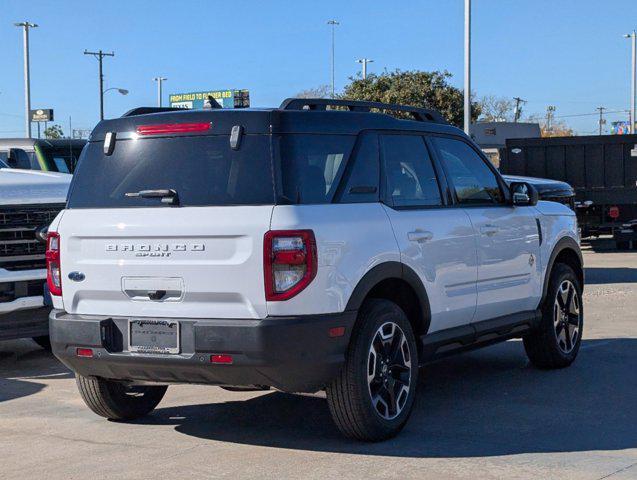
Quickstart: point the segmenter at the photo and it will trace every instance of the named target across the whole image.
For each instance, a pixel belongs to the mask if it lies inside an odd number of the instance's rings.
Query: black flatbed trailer
[[[514,139],[506,140],[506,146],[501,153],[500,169],[503,174],[540,177],[564,181],[568,183],[574,188],[576,210],[583,238],[606,234],[614,234],[620,248],[629,246],[627,242],[631,242],[637,248],[637,230],[631,226],[637,223],[637,135],[602,135],[591,136]]]

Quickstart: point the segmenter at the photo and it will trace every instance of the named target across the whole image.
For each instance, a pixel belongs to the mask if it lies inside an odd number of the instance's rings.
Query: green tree
[[[46,128],[43,133],[45,138],[50,139],[56,139],[63,138],[64,134],[61,126],[57,124],[55,124],[51,126]]]
[[[449,84],[452,74],[446,71],[406,71],[396,70],[392,72],[385,72],[381,74],[369,74],[366,79],[350,77],[351,82],[345,88],[341,97],[345,99],[375,101],[387,103],[393,103],[438,110],[448,122],[462,128],[464,111],[463,102],[463,91]],[[472,101],[472,121],[476,121],[481,112],[479,103]]]

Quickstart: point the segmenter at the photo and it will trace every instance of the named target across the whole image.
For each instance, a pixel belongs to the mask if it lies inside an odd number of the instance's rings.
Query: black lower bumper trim
[[[52,310],[50,317],[51,342],[54,354],[64,363],[79,374],[121,380],[160,383],[193,383],[242,386],[263,385],[291,392],[313,392],[322,388],[336,376],[343,362],[350,335],[356,319],[356,312],[288,317],[270,317],[263,319],[165,319],[178,321],[180,325],[180,353],[175,355],[135,353],[128,351],[128,318],[81,315],[71,315],[59,310]],[[210,355],[222,353],[232,355],[232,365],[210,364]],[[76,352],[78,347],[93,348],[94,358],[78,358]],[[328,331],[334,327],[345,327],[345,335],[338,337],[330,337]]]

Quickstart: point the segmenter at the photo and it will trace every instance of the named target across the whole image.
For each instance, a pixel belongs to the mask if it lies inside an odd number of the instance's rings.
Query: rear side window
[[[378,138],[374,132],[369,134],[363,134],[360,138],[345,172],[345,178],[347,179],[339,200],[340,203],[367,203],[379,201],[379,180],[380,176]]]
[[[338,186],[339,181],[355,141],[356,137],[343,135],[299,134],[288,134],[280,136],[280,172],[282,193],[286,201],[295,204],[317,204],[330,203]]]
[[[270,150],[270,137],[265,135],[245,135],[239,150],[231,150],[229,136],[219,136],[191,136],[129,140],[117,140],[112,156],[104,156],[103,142],[91,142],[83,152],[73,179],[68,204],[69,208],[160,207],[166,205],[156,198],[127,197],[126,193],[138,192],[142,190],[171,189],[177,190],[181,206],[253,205],[274,203],[274,190]]]
[[[440,190],[434,168],[423,137],[415,135],[381,135],[381,146],[385,172],[387,201],[393,206],[437,206],[442,204]]]
[[[469,145],[462,141],[444,137],[431,137],[437,147],[444,165],[455,190],[456,196],[460,204],[478,204],[501,203],[505,200],[495,173],[488,167],[483,159]]]

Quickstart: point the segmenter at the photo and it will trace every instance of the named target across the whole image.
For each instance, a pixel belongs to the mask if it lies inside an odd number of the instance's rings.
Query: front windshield
[[[0,161],[0,168],[9,168],[8,165],[1,160]]]

